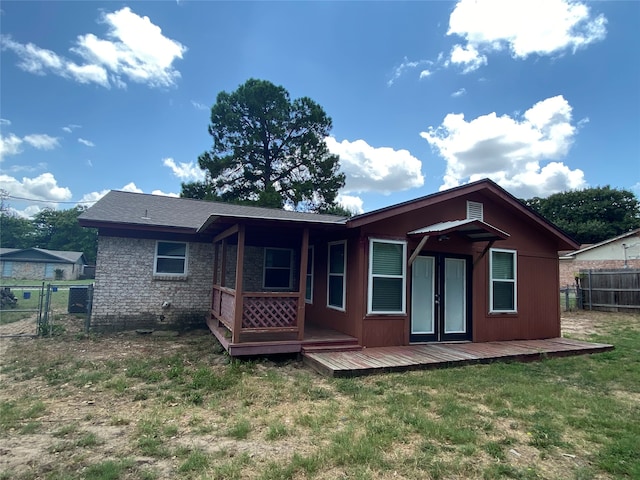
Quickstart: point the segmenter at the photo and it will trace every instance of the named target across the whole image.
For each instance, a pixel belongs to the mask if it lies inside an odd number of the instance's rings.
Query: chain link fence
[[[25,283],[24,285],[19,284],[8,286],[0,286],[0,337],[41,336],[50,336],[65,333],[88,333],[93,295],[93,285],[48,284],[43,282],[39,285]]]

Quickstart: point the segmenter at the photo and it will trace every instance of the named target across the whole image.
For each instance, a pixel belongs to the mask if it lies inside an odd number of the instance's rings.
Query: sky
[[[425,1],[330,1],[228,2],[206,1],[2,1],[0,7],[0,182],[4,204],[18,215],[29,217],[43,209],[90,205],[111,189],[179,196],[181,183],[204,179],[196,158],[213,145],[208,130],[210,109],[220,91],[232,92],[252,77],[283,86],[293,99],[307,96],[322,106],[334,123],[326,142],[331,152],[339,155],[346,182],[338,197],[341,204],[355,213],[366,212],[488,177],[519,198],[545,197],[558,192],[606,185],[640,194],[640,1],[497,0]]]

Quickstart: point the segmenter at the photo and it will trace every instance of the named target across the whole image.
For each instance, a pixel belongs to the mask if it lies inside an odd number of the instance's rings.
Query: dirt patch
[[[587,340],[591,336],[603,331],[607,321],[611,318],[609,314],[601,312],[585,311],[579,311],[575,312],[564,312],[561,319],[561,325],[562,335],[580,339]]]

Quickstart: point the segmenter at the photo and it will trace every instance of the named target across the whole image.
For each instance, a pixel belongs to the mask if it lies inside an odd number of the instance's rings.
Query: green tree
[[[298,210],[324,212],[334,207],[338,190],[344,186],[345,176],[339,172],[339,158],[329,152],[325,140],[332,127],[332,122],[320,105],[307,97],[291,100],[288,91],[265,80],[250,79],[232,93],[220,92],[211,110],[211,121],[208,130],[213,139],[213,147],[198,158],[199,167],[206,171],[206,178],[203,182],[183,183],[181,196],[281,208],[286,205]]]
[[[33,219],[33,224],[35,235],[33,246],[53,250],[63,250],[83,252],[88,263],[94,264],[97,256],[97,230],[95,229],[81,227],[78,222],[78,217],[86,208],[77,206],[66,210],[45,209],[36,214]]]
[[[19,217],[7,211],[2,211],[0,214],[0,247],[7,248],[15,248],[20,249],[32,247],[34,239],[34,229],[32,223],[29,219]]]
[[[614,189],[609,186],[557,193],[546,198],[535,197],[524,202],[536,211],[572,236],[580,243],[596,243],[616,236],[640,227],[640,203],[631,191]]]

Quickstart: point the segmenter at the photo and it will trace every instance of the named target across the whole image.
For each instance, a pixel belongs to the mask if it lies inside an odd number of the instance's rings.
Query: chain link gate
[[[90,319],[93,295],[93,285],[63,285],[47,284],[43,282],[41,285],[16,285],[0,287],[2,302],[0,309],[0,337],[8,338],[13,337],[21,337],[50,336],[63,333],[68,325],[78,332],[89,333]]]

